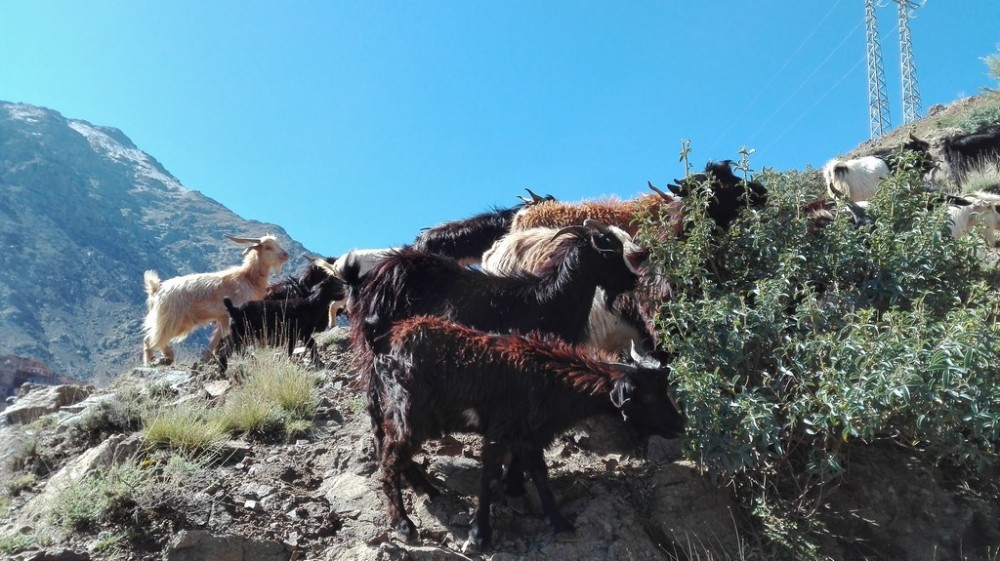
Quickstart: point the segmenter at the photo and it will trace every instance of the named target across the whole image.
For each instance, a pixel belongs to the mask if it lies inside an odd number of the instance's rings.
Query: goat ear
[[[615,407],[620,409],[624,404],[630,400],[636,388],[633,382],[625,376],[615,382],[610,394],[610,400]]]
[[[638,351],[634,340],[631,341],[630,355],[635,364],[641,367],[653,369],[658,369],[662,367],[662,365],[660,361],[653,357],[648,355],[641,355]]]

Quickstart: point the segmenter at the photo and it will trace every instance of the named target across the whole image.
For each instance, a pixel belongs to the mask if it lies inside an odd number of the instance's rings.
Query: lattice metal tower
[[[922,6],[927,1],[919,2],[911,0],[894,0],[898,6],[898,15],[900,42],[900,55],[902,90],[903,120],[904,125],[918,119],[921,109],[921,103],[915,68],[908,22],[911,12]]]
[[[882,53],[878,31],[874,0],[865,0],[867,55],[870,138],[874,139],[880,137],[891,128],[888,100],[883,68]]]

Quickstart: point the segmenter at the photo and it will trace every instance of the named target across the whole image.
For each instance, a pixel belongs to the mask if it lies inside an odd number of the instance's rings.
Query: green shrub
[[[719,232],[705,216],[706,196],[697,193],[684,202],[687,229],[682,240],[657,241],[667,229],[661,217],[651,217],[639,232],[655,270],[672,284],[673,296],[660,307],[656,322],[665,350],[673,356],[671,369],[688,422],[687,455],[701,462],[716,479],[733,487],[778,552],[803,559],[819,555],[812,537],[823,529],[813,512],[818,496],[845,471],[850,446],[888,439],[965,470],[973,479],[996,460],[1000,438],[1000,388],[993,382],[1000,359],[1000,303],[996,268],[981,257],[984,245],[977,235],[954,241],[949,234],[944,210],[930,205],[913,161],[904,157],[901,171],[886,180],[868,207],[875,225],[856,229],[845,216],[815,232],[801,209],[821,188],[807,174],[763,172],[757,178],[769,188],[768,208],[747,210],[728,232]]]

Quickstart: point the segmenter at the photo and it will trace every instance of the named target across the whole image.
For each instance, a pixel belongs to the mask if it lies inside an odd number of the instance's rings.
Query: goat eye
[[[614,245],[612,240],[610,236],[606,234],[602,234],[595,239],[595,246],[600,250],[605,251],[609,251],[614,249]]]

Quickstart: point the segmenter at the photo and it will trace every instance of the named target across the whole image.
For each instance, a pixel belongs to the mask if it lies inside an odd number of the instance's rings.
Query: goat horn
[[[554,234],[551,239],[555,239],[565,234],[572,233],[579,236],[585,235],[588,231],[582,226],[568,226],[561,229]]]
[[[673,197],[672,197],[657,187],[652,184],[651,182],[647,181],[647,183],[650,189],[659,195],[663,198],[668,201],[673,201]]]
[[[602,222],[596,219],[589,218],[584,221],[583,226],[596,229],[603,233],[607,233],[609,230],[607,226]]]
[[[261,240],[258,238],[246,238],[236,237],[228,235],[225,235],[225,237],[236,243],[260,243]]]
[[[532,191],[528,188],[524,189],[528,192],[534,202],[541,202],[547,200],[547,199],[538,195]]]

